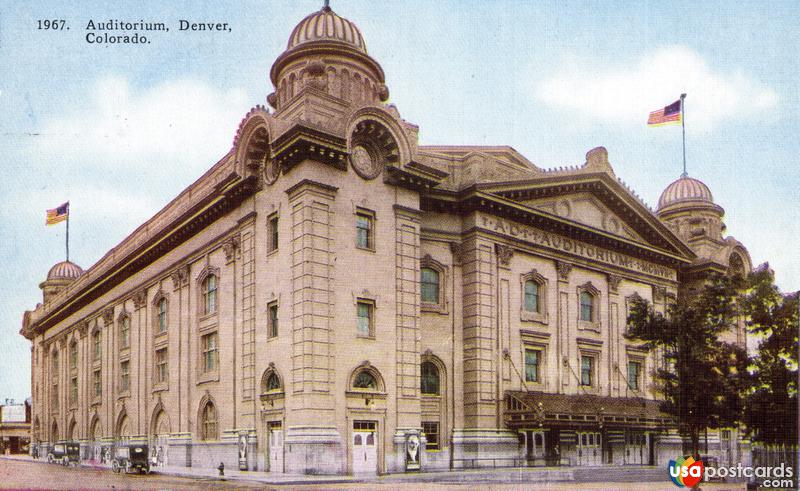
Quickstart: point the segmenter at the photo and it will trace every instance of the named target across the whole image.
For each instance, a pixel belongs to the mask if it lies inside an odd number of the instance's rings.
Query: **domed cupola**
[[[84,271],[77,265],[69,261],[64,261],[56,264],[49,270],[46,280],[40,284],[43,294],[43,300],[46,305],[54,297],[70,284],[81,276]]]
[[[354,23],[340,16],[331,9],[326,1],[322,9],[307,16],[294,28],[289,38],[286,50],[275,61],[270,72],[270,77],[276,91],[268,96],[268,103],[279,111],[286,108],[304,92],[321,92],[352,104],[377,104],[388,99],[388,89],[385,84],[384,73],[380,65],[368,54],[364,37]]]
[[[723,208],[714,203],[712,194],[708,186],[700,180],[689,177],[685,174],[668,185],[659,198],[657,212],[659,218],[670,226],[677,235],[686,241],[704,237],[721,241],[725,226],[721,221],[724,214]]]

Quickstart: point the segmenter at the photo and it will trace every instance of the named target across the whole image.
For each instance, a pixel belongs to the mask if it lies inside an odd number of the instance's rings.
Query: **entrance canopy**
[[[529,429],[542,426],[567,428],[629,427],[656,429],[664,429],[675,426],[670,416],[660,411],[659,407],[660,401],[650,400],[642,398],[624,398],[583,394],[573,395],[519,391],[505,391],[504,421],[507,427],[513,429]]]

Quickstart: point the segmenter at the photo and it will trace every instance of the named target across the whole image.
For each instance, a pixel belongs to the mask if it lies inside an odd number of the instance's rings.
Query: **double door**
[[[367,475],[373,475],[377,473],[377,423],[373,421],[353,421],[352,446],[352,464],[353,474]]]
[[[625,464],[632,465],[643,465],[649,463],[649,455],[647,443],[647,436],[643,431],[627,430],[625,433]]]
[[[601,432],[578,432],[577,459],[577,465],[582,466],[602,466]]]
[[[284,472],[283,430],[281,421],[271,421],[267,423],[268,452],[269,464],[269,472]]]

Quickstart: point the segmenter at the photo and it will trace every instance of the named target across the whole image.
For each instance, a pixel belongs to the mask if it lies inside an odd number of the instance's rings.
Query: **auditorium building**
[[[605,147],[592,148],[575,167],[545,170],[507,146],[420,146],[417,126],[403,118],[392,103],[380,64],[370,56],[358,27],[326,7],[304,18],[291,32],[286,50],[272,64],[269,107],[255,106],[244,116],[227,153],[202,176],[86,271],[70,261],[54,265],[41,285],[43,302],[24,314],[21,334],[32,342],[32,442],[44,450],[58,440],[80,441],[83,459],[104,462],[118,442],[148,442],[155,465],[238,468],[279,473],[366,474],[504,466],[661,465],[682,451],[673,420],[659,411],[652,373],[662,359],[624,336],[629,303],[638,295],[662,310],[712,272],[749,271],[752,262],[742,243],[724,235],[723,212],[704,183],[685,175],[666,186],[654,211],[615,175]],[[733,463],[747,456],[749,447],[737,428],[709,432],[709,452]],[[745,333],[741,322],[728,335],[744,345]]]

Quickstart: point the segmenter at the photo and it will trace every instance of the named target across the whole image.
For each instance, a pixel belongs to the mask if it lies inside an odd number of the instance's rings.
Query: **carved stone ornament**
[[[510,261],[514,253],[513,248],[500,244],[495,244],[495,248],[498,259],[501,266],[506,266],[506,267],[510,265]]]
[[[571,271],[574,266],[570,263],[560,261],[556,261],[556,263],[559,279],[564,281],[568,280]]]
[[[133,304],[135,309],[140,309],[145,307],[147,295],[145,289],[142,289],[135,292],[132,297]]]
[[[184,265],[177,268],[171,275],[171,279],[173,283],[174,289],[177,290],[184,286],[188,285],[189,275],[189,270],[188,265]]]
[[[59,344],[62,349],[62,350],[66,348],[67,342],[67,338],[64,336],[59,339]]]
[[[622,280],[622,277],[615,275],[609,275],[608,277],[608,281],[609,287],[611,292],[617,292],[620,284]]]
[[[236,252],[239,248],[240,244],[240,235],[236,234],[226,240],[223,244],[223,249],[228,263],[232,262],[235,258]]]
[[[363,145],[356,145],[352,150],[350,157],[351,164],[358,175],[365,179],[370,180],[379,176],[382,170],[382,166],[377,156],[366,147]]]
[[[453,264],[461,264],[462,260],[463,247],[461,243],[451,242],[449,245],[453,260]]]
[[[280,174],[280,165],[274,158],[264,165],[262,172],[262,177],[264,181],[267,185],[271,185],[276,182]]]
[[[653,301],[658,303],[663,302],[666,296],[666,287],[654,286],[653,289]]]
[[[108,308],[104,310],[102,315],[103,319],[104,325],[108,326],[112,324],[113,322],[114,312],[113,308]]]
[[[81,338],[85,338],[87,336],[88,332],[88,321],[82,321],[79,323],[78,330],[79,334]]]

